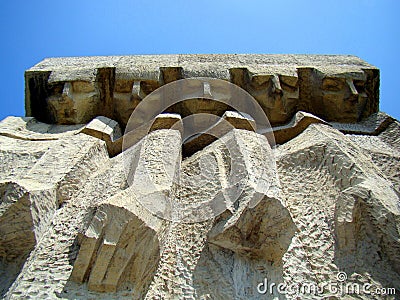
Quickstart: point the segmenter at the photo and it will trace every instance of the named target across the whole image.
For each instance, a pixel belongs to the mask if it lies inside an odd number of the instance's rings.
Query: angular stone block
[[[230,81],[247,91],[261,106],[273,126],[288,123],[297,111],[304,111],[315,115],[327,121],[346,122],[356,122],[378,112],[379,94],[379,70],[354,56],[292,55],[155,55],[151,56],[136,56],[80,58],[57,58],[47,59],[26,71],[26,115],[35,117],[42,122],[64,124],[87,123],[99,114],[117,120],[124,129],[132,112],[145,97],[161,86],[176,80],[198,77],[205,77]],[[220,116],[230,108],[225,104],[204,98],[188,99],[169,108],[168,112],[177,113],[185,117],[191,114],[202,113],[212,113]]]
[[[288,124],[280,126],[273,127],[272,129],[276,144],[282,144],[292,139],[298,135],[306,129],[310,124],[319,123],[324,124],[328,124],[325,121],[311,114],[301,111],[296,113],[296,114]]]

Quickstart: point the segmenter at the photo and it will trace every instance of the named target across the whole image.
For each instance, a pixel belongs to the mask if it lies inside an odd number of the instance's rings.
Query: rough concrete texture
[[[333,127],[323,124],[312,124],[294,138],[272,150],[263,136],[250,131],[235,129],[180,163],[180,135],[178,130],[162,129],[152,132],[131,149],[133,158],[140,152],[138,166],[132,178],[133,184],[128,184],[123,167],[123,153],[109,159],[105,142],[63,125],[52,126],[55,133],[48,133],[48,125],[34,121],[37,131],[28,132],[30,118],[7,118],[1,124],[1,137],[2,168],[0,229],[2,296],[8,298],[101,298],[167,299],[174,298],[216,299],[263,299],[269,296],[258,294],[256,286],[266,278],[275,283],[309,282],[319,284],[335,279],[337,271],[345,271],[353,282],[400,289],[399,195],[400,189],[400,124],[395,120],[378,135],[345,135]],[[167,193],[174,193],[176,201],[188,209],[189,213],[208,214],[201,205],[194,205],[212,197],[229,184],[229,149],[242,153],[240,167],[248,177],[269,179],[268,189],[249,183],[235,203],[224,202],[220,215],[194,223],[172,222],[150,213],[140,199],[162,199]],[[140,163],[153,165],[149,178],[157,178],[157,186],[153,186],[143,175]],[[199,177],[198,167],[209,170],[216,169],[214,177]],[[255,194],[261,195],[262,200],[252,207],[250,201]],[[164,170],[158,168],[166,158],[172,169]],[[275,167],[265,157],[270,151],[276,159]],[[171,180],[179,173],[181,178],[178,186]],[[18,128],[25,128],[24,140],[17,136],[22,134]],[[381,297],[369,295],[359,297],[368,299]],[[39,135],[55,137],[40,140]],[[275,291],[275,297],[284,298]]]
[[[0,297],[7,299],[359,299],[400,299],[400,122],[377,110],[376,90],[379,83],[377,69],[352,56],[210,55],[160,56],[48,59],[27,71],[27,110],[37,117],[8,117],[0,123]],[[249,74],[248,91],[256,91],[255,85],[284,85],[295,87],[285,99],[298,98],[295,109],[288,113],[277,106],[275,115],[282,123],[272,128],[277,143],[272,145],[265,135],[257,133],[253,117],[226,108],[217,123],[200,134],[185,140],[185,116],[175,109],[155,117],[154,122],[134,136],[120,134],[121,116],[132,108],[118,112],[116,101],[136,102],[157,86],[191,76],[211,76],[239,83]],[[330,92],[342,83],[359,91],[359,81],[347,79],[349,74],[365,79],[365,94],[359,93],[358,103],[364,102],[362,111],[355,101],[339,121],[334,113],[326,119],[327,109],[310,105],[322,101],[340,101]],[[278,283],[287,286],[307,284],[325,288],[319,293],[281,293],[277,288]],[[347,283],[368,288],[373,293],[333,293],[326,285]],[[317,82],[320,78],[327,94],[310,87],[304,99],[303,80]],[[116,115],[98,113],[92,109],[105,102]],[[266,281],[276,286],[262,295],[257,288]],[[395,295],[379,295],[376,290],[393,288]],[[50,88],[64,97],[62,101],[47,93]],[[46,105],[45,115],[39,115],[36,105]],[[265,94],[255,92],[260,105]],[[98,91],[108,91],[104,99],[97,95]],[[345,273],[348,279],[340,281],[338,275]],[[60,116],[57,105],[64,105]]]

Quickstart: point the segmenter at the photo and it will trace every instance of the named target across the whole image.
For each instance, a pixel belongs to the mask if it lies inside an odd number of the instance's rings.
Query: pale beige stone
[[[97,138],[105,141],[109,153],[113,156],[118,153],[115,149],[117,146],[117,139],[121,138],[121,130],[117,122],[108,118],[100,116],[94,119],[81,130],[80,132]]]
[[[378,112],[379,92],[379,70],[355,56],[325,55],[254,55],[242,54],[238,55],[154,55],[107,57],[48,58],[26,71],[26,114],[45,122],[54,122],[60,124],[87,123],[99,114],[116,120],[124,129],[132,112],[145,97],[158,88],[175,80],[198,77],[208,77],[229,81],[244,89],[254,97],[266,114],[272,125],[281,125],[290,121],[297,111],[309,112],[327,121],[346,122],[356,122]],[[221,116],[229,107],[225,104],[203,98],[184,101],[170,108],[168,112],[181,114],[182,118],[195,113],[211,113]]]
[[[379,70],[352,56],[267,55],[167,55],[147,56],[48,59],[27,71],[27,112],[36,117],[8,117],[0,123],[0,298],[12,299],[316,299],[342,297],[325,292],[319,295],[294,295],[278,293],[260,295],[256,287],[266,279],[271,283],[325,285],[338,280],[337,272],[346,272],[348,279],[343,283],[369,284],[372,288],[393,288],[400,291],[400,122],[378,111]],[[157,87],[192,76],[206,76],[231,81],[252,93],[274,124],[269,132],[258,132],[253,117],[211,103],[206,99],[192,99],[184,105],[172,107],[143,127],[120,136],[119,125],[123,130],[133,108]],[[188,127],[185,121],[192,121],[197,127],[204,119],[190,119],[190,113],[211,113],[217,121],[193,138],[186,141]],[[342,295],[346,299],[383,299],[381,294]],[[208,130],[215,138],[205,143],[200,139]],[[185,153],[185,142],[193,142],[193,153]],[[267,137],[274,132],[276,145]],[[205,89],[204,93],[210,95],[215,91]]]
[[[290,122],[284,125],[274,127],[271,129],[273,133],[275,140],[276,144],[282,144],[292,139],[298,135],[302,132],[311,124],[316,123],[327,124],[325,121],[309,113],[298,111],[295,115]]]
[[[392,117],[382,112],[378,112],[364,119],[357,123],[343,123],[331,122],[330,124],[335,128],[346,134],[353,134],[364,135],[362,134],[371,135],[377,135],[384,131],[389,125],[395,121]]]
[[[183,162],[179,189],[171,180],[177,171],[172,168],[163,177],[159,167],[164,159],[172,159],[171,149],[175,149],[175,163],[166,164],[179,167],[180,131],[162,129],[152,132],[134,147],[150,170],[148,176],[133,177],[133,186],[129,187],[124,175],[122,154],[110,159],[105,151],[105,144],[99,139],[81,134],[63,137],[64,146],[59,148],[58,140],[44,140],[32,141],[2,136],[1,149],[33,150],[37,158],[27,156],[16,160],[20,166],[24,159],[31,160],[25,165],[28,172],[18,173],[19,183],[34,184],[44,192],[44,182],[49,183],[54,194],[49,214],[40,213],[42,225],[33,225],[37,230],[24,238],[25,246],[14,244],[8,248],[31,251],[24,264],[12,271],[16,262],[12,255],[7,263],[1,265],[3,274],[8,274],[2,282],[8,297],[33,297],[50,298],[56,295],[62,298],[139,298],[208,297],[217,299],[236,298],[260,299],[255,288],[265,277],[274,282],[308,282],[320,283],[334,280],[337,270],[345,270],[351,279],[358,283],[369,283],[379,287],[386,286],[399,287],[397,266],[399,261],[398,200],[398,146],[399,126],[395,121],[377,136],[359,135],[344,135],[334,128],[321,124],[311,124],[295,137],[273,150],[269,149],[265,138],[256,133],[237,129],[227,134]],[[235,153],[242,153],[239,174],[249,178],[280,179],[272,186],[255,206],[250,205],[251,190],[258,187],[250,183],[242,197],[232,205],[224,204],[218,218],[195,223],[171,223],[150,213],[139,200],[149,196],[150,204],[155,194],[151,192],[151,179],[156,180],[158,189],[163,194],[175,191],[178,203],[190,203],[188,218],[194,211],[207,216],[204,206],[195,206],[196,202],[208,199],[230,181],[223,180],[229,170],[225,147],[229,147]],[[51,156],[68,171],[67,162],[79,165],[83,161],[69,158],[66,154],[78,151],[73,145],[79,141],[81,145],[98,141],[102,147],[103,162],[90,150],[97,167],[92,168],[88,178],[79,175],[81,182],[62,207],[58,207],[57,192],[63,185],[53,185],[54,180],[70,181],[61,170],[53,169],[52,178],[42,172],[52,164],[37,164],[38,160],[49,161]],[[267,153],[273,154],[277,161],[276,172],[259,175],[268,166]],[[202,165],[211,177],[196,177],[196,170]],[[16,185],[5,183],[10,196],[18,190]],[[32,215],[27,214],[25,226],[34,223]],[[15,205],[13,201],[2,201],[3,205]],[[81,174],[76,166],[70,172]],[[27,201],[25,207],[29,208],[33,202]],[[54,274],[51,280],[47,279],[48,274]],[[8,245],[3,238],[2,246]]]
[[[1,121],[0,135],[13,138],[18,139],[33,141],[57,140],[58,139],[63,138],[77,134],[84,126],[83,124],[72,125],[66,126],[60,126],[52,124],[48,124],[39,122],[34,118],[30,117],[14,117],[10,116]]]
[[[95,137],[100,139],[105,140],[113,141],[121,137],[121,131],[117,122],[108,118],[100,116],[94,119],[87,125],[81,130],[81,132]]]
[[[210,144],[226,134],[233,129],[245,129],[251,131],[256,131],[256,124],[253,118],[245,113],[233,111],[226,111],[221,118],[209,114],[203,115],[199,114],[192,117],[187,117],[191,123],[195,123],[193,127],[197,130],[196,135],[186,138],[183,145],[183,156],[189,156]],[[184,127],[191,129],[192,124],[186,125],[184,120]]]
[[[224,119],[231,124],[234,128],[239,129],[243,129],[251,131],[256,131],[256,124],[253,118],[245,113],[233,111],[226,111],[222,117]]]

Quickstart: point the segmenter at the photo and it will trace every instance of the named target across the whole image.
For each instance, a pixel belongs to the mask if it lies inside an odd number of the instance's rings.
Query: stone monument
[[[55,58],[46,59],[25,72],[25,97],[26,117],[8,117],[0,122],[0,259],[0,297],[7,299],[269,299],[384,299],[398,299],[400,292],[400,122],[379,110],[379,69],[354,56],[334,55],[161,55]]]

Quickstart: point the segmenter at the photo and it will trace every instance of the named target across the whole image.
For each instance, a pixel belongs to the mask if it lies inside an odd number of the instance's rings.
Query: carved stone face
[[[331,116],[335,119],[348,120],[349,122],[358,120],[366,104],[368,98],[365,89],[366,80],[363,78],[352,76],[350,74],[346,74],[346,76],[340,77],[328,76],[322,79],[322,99],[324,107],[328,108]]]
[[[77,81],[71,82],[61,82],[53,83],[53,94],[46,99],[49,110],[55,122],[59,124],[72,124],[87,123],[97,115],[100,102],[98,89],[96,87],[93,82]]]
[[[249,92],[253,95],[265,112],[270,122],[276,124],[284,123],[290,120],[290,119],[296,111],[299,97],[298,78],[294,76],[276,75],[256,75],[251,77],[249,88]]]

